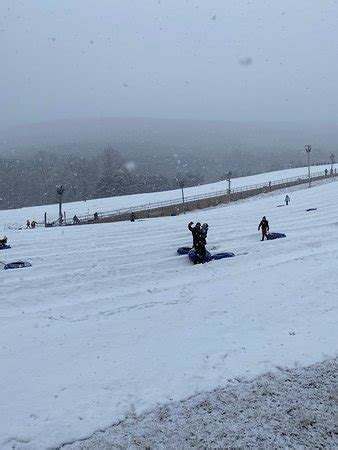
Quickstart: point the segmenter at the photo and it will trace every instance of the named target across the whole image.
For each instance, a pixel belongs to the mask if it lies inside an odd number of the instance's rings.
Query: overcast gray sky
[[[0,0],[0,119],[1,127],[59,119],[110,116],[133,116],[161,118],[217,119],[236,121],[337,121],[338,104],[338,0],[20,0]]]

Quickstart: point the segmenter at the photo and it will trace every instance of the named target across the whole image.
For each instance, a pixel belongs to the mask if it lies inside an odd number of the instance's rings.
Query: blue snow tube
[[[23,268],[25,267],[29,267],[33,266],[28,262],[18,261],[16,262],[8,263],[3,266],[4,270],[13,269]]]
[[[1,245],[0,248],[0,250],[9,249],[12,247],[9,245]]]
[[[195,249],[191,249],[188,254],[189,259],[194,263],[203,263],[211,261],[212,258],[210,252],[206,251],[206,253],[204,259],[202,259],[197,253],[196,255]]]
[[[283,233],[271,233],[267,234],[267,240],[272,240],[281,238],[285,238],[287,236]]]
[[[223,252],[221,253],[220,253],[212,255],[211,259],[214,260],[218,260],[226,258],[234,257],[235,255],[234,253],[230,252]]]
[[[177,253],[180,255],[187,255],[191,249],[191,247],[181,247],[177,249]]]

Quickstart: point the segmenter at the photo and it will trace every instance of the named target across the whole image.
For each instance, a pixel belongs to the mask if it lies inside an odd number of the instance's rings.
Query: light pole
[[[231,195],[231,182],[232,172],[230,171],[228,171],[226,175],[226,179],[228,183],[228,185],[227,194]]]
[[[62,208],[62,197],[65,191],[65,188],[61,185],[57,187],[57,193],[59,196],[59,225],[61,225],[63,221]]]
[[[179,183],[180,189],[181,187],[182,197],[183,211],[185,215],[185,204],[184,191],[184,187],[185,185],[184,180],[181,180]]]
[[[333,166],[335,162],[335,158],[334,154],[331,154],[330,156],[331,166],[330,173],[332,176],[333,172]]]
[[[308,175],[309,183],[309,187],[311,187],[311,181],[310,164],[310,159],[311,145],[306,145],[304,146],[306,153],[307,151],[308,167]]]

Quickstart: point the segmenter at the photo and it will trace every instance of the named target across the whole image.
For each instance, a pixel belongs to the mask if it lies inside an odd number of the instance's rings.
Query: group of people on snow
[[[193,241],[193,248],[195,251],[198,258],[202,261],[204,260],[206,253],[206,246],[207,242],[206,241],[209,225],[206,223],[202,225],[198,222],[193,226],[192,220],[188,225],[188,230],[192,233]],[[258,226],[258,231],[261,230],[262,236],[261,241],[264,241],[264,239],[267,239],[267,235],[269,231],[269,222],[264,215]]]
[[[193,222],[189,222],[188,227],[189,231],[192,233],[193,241],[193,248],[195,251],[198,258],[203,262],[206,254],[206,240],[209,226],[205,222],[202,226],[200,222],[198,222],[193,227]],[[268,239],[269,223],[264,215],[258,226],[258,232],[260,229],[262,234],[261,241]],[[287,206],[290,200],[290,199],[287,194],[285,201]]]
[[[36,227],[37,223],[35,220],[34,220],[30,222],[30,220],[27,220],[26,223],[26,229],[34,229]]]
[[[75,214],[73,217],[73,224],[77,225],[81,223],[81,222],[77,215]],[[95,221],[99,221],[99,216],[98,212],[95,212],[93,215],[93,220]]]
[[[193,221],[188,224],[188,228],[192,234],[193,240],[193,248],[198,258],[199,259],[203,262],[205,258],[206,252],[206,241],[208,230],[209,225],[205,222],[202,226],[200,222],[197,222],[194,227],[193,225]]]

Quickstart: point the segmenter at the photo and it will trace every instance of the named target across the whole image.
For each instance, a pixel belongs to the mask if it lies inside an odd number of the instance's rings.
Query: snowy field
[[[149,204],[150,203],[181,199],[181,190],[171,190],[161,192],[104,198],[79,202],[75,202],[65,203],[63,209],[66,213],[68,219],[71,219],[75,214],[79,216],[99,212],[103,212]],[[25,225],[27,219],[39,222],[43,222],[44,218],[44,213],[47,212],[48,221],[52,221],[58,219],[58,205],[48,205],[4,211],[0,209],[0,230],[7,231],[7,225],[21,226]],[[307,175],[307,167],[290,169],[264,173],[246,177],[236,178],[231,181],[231,187],[235,188],[284,179],[286,178]],[[226,181],[225,181],[193,187],[184,188],[185,197],[222,191],[227,189],[228,185]],[[325,169],[330,170],[331,166],[313,166],[310,173],[323,173]],[[64,201],[67,201],[67,191],[64,196]]]
[[[6,232],[13,249],[1,251],[0,260],[8,262],[20,259],[30,260],[32,268],[0,272],[1,375],[0,380],[0,449],[45,449],[84,438],[128,416],[141,413],[172,401],[179,401],[195,394],[225,386],[237,379],[245,380],[283,367],[291,368],[303,367],[333,358],[337,354],[338,230],[338,182],[296,190],[290,194],[291,205],[281,208],[285,194],[279,192],[182,216],[54,229],[39,229]],[[192,241],[186,225],[191,219],[209,223],[208,249],[212,252],[233,251],[237,257],[192,267],[186,256],[176,256],[176,248]],[[257,227],[262,215],[267,215],[272,231],[287,233],[287,238],[261,243]],[[1,222],[33,218],[36,209],[1,212]],[[293,176],[292,172],[277,177]],[[307,208],[318,208],[307,213]]]

